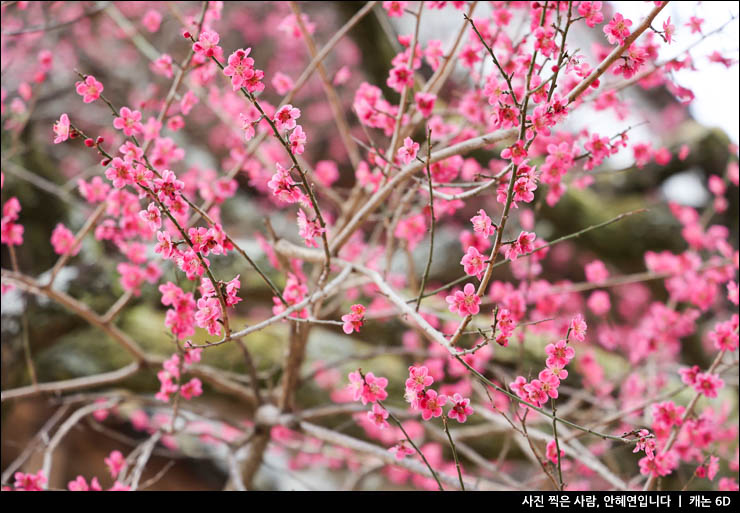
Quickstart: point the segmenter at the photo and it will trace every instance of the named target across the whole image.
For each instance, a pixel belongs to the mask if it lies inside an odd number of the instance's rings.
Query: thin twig
[[[417,298],[415,309],[418,313],[430,271],[432,262],[434,245],[435,221],[432,180],[429,160],[431,155],[431,137],[432,131],[429,127],[427,135],[428,151],[427,149],[426,169],[427,173],[430,199],[429,198],[430,218],[430,243],[429,254],[425,269],[419,289],[419,294]]]
[[[558,478],[559,488],[562,491],[564,487],[561,464],[560,446],[557,429],[557,423],[553,417],[552,427],[553,427],[553,434],[555,441],[556,446]],[[551,405],[553,413],[554,418],[557,414],[557,412],[554,399],[551,399]]]
[[[452,451],[460,484],[461,490],[465,492],[465,488],[464,484],[458,456],[455,444],[449,430],[448,425],[448,420],[447,416],[443,414],[442,418],[444,430],[448,438]]]

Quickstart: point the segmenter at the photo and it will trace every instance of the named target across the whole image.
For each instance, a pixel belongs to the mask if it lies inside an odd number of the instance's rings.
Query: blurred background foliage
[[[683,143],[692,149],[684,162],[674,157],[668,165],[610,169],[607,164],[594,173],[596,184],[582,191],[572,187],[553,209],[542,202],[543,188],[536,191],[538,236],[550,241],[634,209],[648,207],[650,212],[631,217],[563,244],[556,265],[545,261],[542,277],[583,281],[583,264],[598,257],[617,275],[644,271],[644,251],[684,251],[679,225],[666,206],[665,182],[675,176],[695,175],[703,185],[711,174],[723,174],[729,161],[729,139],[721,129],[700,125],[686,115],[671,133],[659,134],[663,144],[675,151]],[[48,240],[58,221],[75,229],[83,224],[91,209],[77,193],[75,178],[101,173],[93,154],[74,142],[66,148],[51,146],[51,125],[65,111],[83,126],[98,125],[103,134],[109,115],[101,105],[83,105],[74,90],[75,75],[61,66],[57,77],[40,91],[33,110],[19,134],[5,129],[11,112],[3,113],[2,149],[3,201],[15,195],[23,206],[20,221],[25,227],[24,244],[16,249],[21,270],[32,277],[47,272],[57,260]],[[107,336],[55,303],[15,291],[2,297],[2,390],[14,388],[30,383],[23,361],[20,314],[23,310],[30,321],[29,339],[40,383],[116,370],[130,362],[130,356]],[[309,375],[317,362],[347,361],[339,367],[343,377],[358,364],[349,357],[384,351],[388,354],[360,361],[362,368],[381,369],[390,382],[389,393],[400,398],[409,360],[400,343],[404,325],[396,320],[368,322],[359,335],[346,338],[338,327],[312,329],[304,374]],[[137,96],[131,89],[153,79],[128,39],[105,33],[115,28],[104,10],[82,21],[106,45],[104,55],[91,53],[88,46],[70,49],[67,35],[74,27],[44,34],[39,47],[59,45],[62,58],[74,51],[75,66],[105,83],[105,95],[122,105]],[[266,26],[289,13],[289,9],[274,2],[258,3],[227,2],[224,6],[223,20],[232,19],[220,42],[225,49],[254,46],[252,55],[269,78],[276,56],[283,55],[283,71],[296,76],[309,59],[301,45],[290,46],[268,37]],[[86,237],[80,255],[72,259],[59,278],[59,287],[97,312],[105,312],[122,293],[116,266],[121,257],[111,245]],[[397,97],[385,84],[389,63],[397,49],[380,20],[383,14],[366,16],[336,51],[355,63],[352,80],[339,91],[351,124],[357,129],[350,107],[355,88],[363,79],[379,86],[387,98]],[[83,475],[106,474],[101,460],[112,450],[142,437],[123,420],[111,418],[103,431],[91,422],[71,434],[55,467],[61,482]],[[164,326],[165,311],[155,286],[145,286],[140,297],[133,298],[116,324],[150,352],[170,356],[174,342]],[[60,402],[56,396],[2,404],[2,468],[6,468]],[[223,205],[221,212],[227,232],[237,234],[265,270],[270,266],[253,239],[254,232],[264,230],[258,208],[265,204],[244,174],[240,174],[238,194]],[[155,472],[174,456],[176,463],[154,489],[221,488],[227,473],[206,454],[197,454],[191,461],[159,448],[151,465]],[[239,326],[255,323],[270,314],[271,294],[239,259],[220,257],[217,264],[221,277],[241,274],[243,299],[231,324]],[[186,163],[219,169],[229,154],[225,147],[208,148],[217,120],[207,118],[201,101],[198,116],[207,123],[189,122],[176,139],[187,150]],[[248,343],[256,359],[261,381],[278,384],[288,327],[276,325],[249,336]],[[316,38],[320,46],[363,5],[359,2],[300,3],[317,27]],[[440,229],[429,287],[457,278],[462,254],[455,229]],[[177,62],[187,50],[167,2],[146,2],[163,13],[164,20],[158,32],[144,35],[156,48],[169,51]],[[534,333],[525,341],[523,353],[497,351],[495,361],[501,372],[512,374],[516,368],[535,368],[542,361],[546,341]],[[228,344],[204,352],[204,362],[234,375],[245,375],[243,360],[236,346]],[[645,107],[643,117],[656,116],[670,105],[678,105],[673,96],[661,87],[636,92]],[[250,413],[242,404],[207,389],[208,409],[235,421]],[[333,130],[330,117],[323,123],[328,130],[312,129],[310,144],[313,159],[332,154]],[[155,367],[117,385],[119,389],[149,395],[158,389]],[[623,356],[597,349],[597,357],[611,380],[627,375],[631,367]],[[680,360],[704,367],[708,364],[699,332],[685,339]],[[738,246],[738,197],[731,194],[727,211],[712,218],[712,222],[730,227],[733,246]],[[309,381],[299,388],[298,403],[307,408],[328,404],[328,394]],[[307,112],[324,100],[316,75],[294,102]],[[501,449],[501,440],[485,437],[468,440],[487,459],[495,459]],[[3,65],[2,88],[13,92],[17,86],[17,67]],[[465,221],[492,199],[490,195],[467,204],[456,217]],[[343,416],[325,418],[326,425],[339,426],[358,437],[363,432]],[[122,2],[113,2],[123,14],[138,20],[145,7]],[[339,189],[349,187],[355,178],[345,161],[341,161]],[[277,211],[269,216],[276,228],[292,224],[292,215]],[[425,240],[415,252],[416,270],[423,269],[428,245]],[[626,458],[636,467],[627,447],[613,450],[615,466]],[[484,165],[498,153],[479,150],[470,155]],[[661,282],[645,283],[659,300],[667,296]],[[162,280],[186,281],[167,263]],[[174,2],[182,12],[193,12],[199,2]],[[453,77],[442,99],[453,101],[457,77]],[[170,81],[157,76],[152,81],[161,93]],[[7,248],[2,245],[2,267],[9,268]],[[435,296],[428,302],[445,311],[444,302]],[[336,70],[341,60],[330,56],[327,67]],[[510,280],[512,276],[503,270],[496,273],[496,280]],[[526,458],[520,448],[512,448],[509,457]],[[272,279],[284,286],[284,276],[272,271]],[[426,79],[432,73],[425,63],[420,72]],[[203,329],[192,340],[206,342]],[[269,483],[275,477],[268,471],[261,477]]]

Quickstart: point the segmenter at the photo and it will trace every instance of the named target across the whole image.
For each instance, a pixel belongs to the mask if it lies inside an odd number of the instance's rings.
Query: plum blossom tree
[[[168,473],[152,471],[155,452],[185,456],[195,442],[224,470],[222,488],[242,490],[270,486],[259,475],[279,461],[286,470],[346,469],[347,483],[328,479],[315,486],[359,488],[365,476],[380,469],[384,483],[431,490],[621,490],[671,488],[738,490],[737,396],[738,330],[737,144],[725,148],[730,157],[706,179],[708,202],[700,207],[659,200],[649,190],[628,208],[585,225],[575,212],[560,236],[547,215],[575,208],[572,199],[591,193],[604,202],[614,191],[604,184],[611,175],[649,178],[697,153],[679,133],[664,143],[624,121],[640,109],[625,96],[632,90],[668,95],[670,107],[645,116],[658,134],[686,119],[695,93],[680,84],[678,71],[700,73],[705,66],[737,66],[734,53],[691,51],[737,20],[714,26],[697,15],[682,21],[666,2],[646,2],[636,18],[601,2],[369,1],[343,20],[336,5],[203,2],[156,3],[2,2],[2,246],[3,329],[21,341],[11,369],[3,365],[3,445],[18,403],[63,404],[13,462],[3,459],[3,490],[136,490],[153,486]],[[45,309],[58,308],[121,350],[129,363],[69,377],[59,357],[50,373],[41,354],[62,337],[40,340]],[[113,448],[100,464],[111,476],[71,475],[56,483],[53,456],[84,419],[104,434],[123,424],[139,436]],[[649,215],[662,215],[661,230],[675,237],[671,247],[648,244],[633,223],[626,238],[614,237],[620,253],[639,251],[636,264],[578,242]],[[379,16],[389,35],[393,55],[364,55],[350,37]],[[433,16],[446,16],[450,34],[427,36],[423,23]],[[67,206],[53,219],[34,195],[44,193]],[[595,112],[615,116],[610,128],[590,121]],[[61,170],[45,176],[39,153]],[[346,433],[327,416],[341,416],[355,431]],[[131,317],[144,310],[146,327],[134,329]],[[50,268],[39,268],[33,254],[49,255]],[[372,76],[371,58],[382,64],[384,76]],[[485,452],[469,439],[485,437]],[[529,456],[509,452],[512,442]],[[98,345],[81,354],[93,360]],[[150,378],[144,389],[132,378]],[[44,454],[40,469],[31,454]]]

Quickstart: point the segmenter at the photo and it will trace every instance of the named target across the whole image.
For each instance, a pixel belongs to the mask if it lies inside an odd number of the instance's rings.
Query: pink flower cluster
[[[303,301],[308,292],[308,288],[296,274],[292,273],[288,273],[288,277],[286,281],[286,285],[283,293],[283,297],[290,307]],[[272,310],[274,315],[282,313],[286,308],[277,296],[273,296],[273,301],[274,305]],[[304,308],[298,312],[290,315],[306,319],[308,316],[308,310]]]
[[[67,140],[71,137],[72,133],[69,117],[65,112],[60,117],[60,118],[53,126],[53,131],[56,136],[54,140],[54,144],[58,144]]]
[[[2,218],[0,227],[1,243],[12,246],[22,245],[23,241],[24,226],[16,222],[18,220],[21,209],[20,203],[16,197],[12,197],[7,200],[3,206]]]
[[[359,332],[361,327],[363,326],[365,312],[366,310],[364,306],[360,304],[355,304],[351,306],[351,312],[342,316],[341,319],[343,322],[343,330],[346,334],[350,334],[354,332]]]
[[[429,420],[435,417],[440,417],[443,413],[442,407],[450,400],[452,406],[447,416],[454,419],[463,424],[474,412],[473,408],[469,406],[470,400],[464,397],[459,393],[455,393],[452,397],[442,394],[438,394],[435,390],[427,389],[434,382],[434,378],[429,374],[429,369],[425,366],[409,366],[409,377],[405,383],[405,398],[410,404],[412,409],[421,410],[423,420]]]
[[[388,384],[388,380],[383,377],[376,377],[372,372],[368,372],[363,376],[360,371],[352,371],[348,377],[350,382],[348,386],[352,394],[352,399],[356,401],[360,400],[363,405],[369,403],[374,403],[379,400],[385,400],[388,395],[385,389]]]
[[[238,49],[229,56],[227,65],[223,70],[224,75],[231,78],[232,87],[234,91],[244,87],[250,93],[254,93],[263,91],[265,87],[262,81],[264,77],[264,71],[254,68],[254,60],[248,56],[251,51],[251,47],[246,49]]]
[[[494,325],[495,330],[493,334],[497,343],[503,347],[507,347],[510,338],[516,328],[516,324],[515,319],[510,310],[506,308],[499,308],[497,312],[495,312]]]
[[[58,223],[53,232],[51,238],[51,243],[56,254],[74,256],[78,254],[80,249],[79,243],[75,243],[75,237],[73,233],[61,223]]]
[[[696,365],[690,368],[684,367],[679,370],[682,382],[691,387],[698,393],[710,398],[716,398],[719,391],[724,387],[724,381],[718,375],[707,372],[701,372],[700,368]]]
[[[525,255],[534,251],[535,249],[534,242],[536,237],[535,233],[526,232],[522,231],[516,240],[506,246],[504,250],[505,257],[510,260],[514,260],[521,255]]]
[[[276,163],[277,170],[268,183],[268,187],[272,190],[273,196],[283,203],[293,203],[300,202],[304,204],[309,204],[308,198],[302,191],[297,182],[293,181],[289,169],[285,169],[278,163]]]
[[[491,219],[483,209],[478,211],[478,215],[470,219],[470,220],[473,225],[473,229],[475,233],[480,235],[484,237],[489,237],[493,235],[496,231],[496,227],[493,223]]]
[[[567,378],[568,372],[564,367],[575,357],[575,350],[568,343],[568,339],[549,344],[544,348],[547,355],[545,363],[547,367],[539,373],[538,378],[529,382],[521,375],[509,386],[521,399],[539,407],[543,406],[548,400],[559,398],[558,389],[561,381]],[[524,407],[527,405],[519,404]]]
[[[195,397],[202,395],[202,382],[197,378],[192,378],[185,384],[180,385],[181,371],[184,372],[188,366],[200,361],[202,349],[190,347],[190,342],[185,343],[186,348],[182,360],[178,354],[174,354],[167,360],[163,364],[163,369],[156,374],[160,382],[160,389],[154,397],[164,402],[169,402],[171,395],[179,393],[184,399],[189,400]]]
[[[417,156],[418,151],[420,146],[419,143],[414,142],[410,137],[406,137],[404,140],[403,146],[398,149],[397,153],[397,157],[402,164],[406,165],[413,161]]]
[[[120,115],[114,119],[113,126],[115,128],[123,131],[125,135],[129,137],[142,134],[144,130],[144,128],[141,122],[142,116],[141,112],[137,110],[133,111],[127,107],[122,107],[120,110]]]
[[[97,80],[94,76],[88,75],[84,80],[76,83],[76,92],[83,97],[83,103],[90,103],[98,99],[104,88],[102,83]]]
[[[322,227],[318,218],[310,220],[302,209],[298,209],[298,221],[299,235],[303,238],[305,243],[307,246],[317,248],[319,243],[314,239],[321,237],[321,234],[327,230]]]
[[[474,285],[469,283],[464,286],[463,291],[456,291],[453,295],[448,295],[445,299],[449,306],[449,310],[462,316],[474,315],[480,312],[480,297],[478,296]]]
[[[44,474],[43,470],[39,470],[36,474],[17,472],[14,475],[15,482],[14,483],[14,489],[26,491],[41,491],[46,483],[47,479]]]
[[[195,333],[194,320],[194,315],[196,307],[196,303],[194,299],[193,293],[186,293],[180,288],[171,282],[168,282],[159,286],[159,292],[162,294],[161,301],[164,306],[170,306],[166,313],[165,320],[165,326],[170,329],[175,336],[180,340],[192,335]]]

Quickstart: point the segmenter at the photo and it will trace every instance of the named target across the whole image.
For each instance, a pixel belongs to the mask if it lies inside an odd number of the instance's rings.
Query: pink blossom
[[[484,274],[485,268],[485,256],[479,253],[476,247],[470,246],[460,262],[463,266],[466,274],[471,276],[475,276],[480,280]]]
[[[426,222],[424,214],[418,214],[407,217],[398,222],[394,235],[398,238],[406,241],[407,247],[412,252],[416,246],[424,237],[426,230]]]
[[[164,402],[168,402],[171,395],[176,393],[178,390],[177,384],[173,383],[172,377],[166,370],[162,370],[157,373],[157,377],[160,382],[160,390],[155,394],[155,398]]]
[[[420,113],[426,118],[430,117],[434,108],[435,102],[437,97],[436,94],[430,93],[417,92],[415,95],[416,106]]]
[[[276,164],[277,170],[267,185],[273,191],[273,195],[277,197],[281,202],[290,203],[303,202],[305,197],[304,193],[302,192],[297,183],[293,181],[289,170],[283,168],[280,164]]]
[[[14,475],[15,482],[13,487],[17,490],[32,491],[41,491],[47,480],[44,474],[43,470],[39,470],[36,474],[17,472]]]
[[[314,168],[314,176],[319,182],[328,187],[330,186],[339,179],[339,173],[338,168],[335,162],[330,160],[324,160],[317,162]]]
[[[401,17],[404,13],[404,11],[409,3],[406,1],[392,0],[394,1],[383,1],[382,7],[386,10],[389,17]]]
[[[151,33],[157,32],[160,26],[162,20],[162,16],[157,10],[153,9],[148,9],[142,18],[141,22],[144,27]]]
[[[398,158],[405,166],[415,159],[420,146],[419,143],[414,142],[409,136],[404,139],[404,143],[402,147],[398,149],[397,154]]]
[[[558,457],[557,442],[553,439],[548,442],[546,446],[546,458],[554,464],[557,465],[559,460],[561,462],[565,455],[565,451],[562,449],[560,449]],[[600,3],[599,1],[594,3]]]
[[[634,447],[633,454],[644,450],[646,454],[647,458],[651,459],[655,458],[655,452],[656,444],[654,438],[647,429],[640,429],[637,433],[639,437]]]
[[[122,107],[120,110],[120,116],[115,118],[113,124],[114,128],[122,130],[126,136],[131,136],[141,134],[143,131],[143,126],[141,122],[142,113],[136,110],[132,111],[127,107]]]
[[[663,30],[664,36],[668,44],[671,44],[673,39],[672,39],[676,29],[675,25],[672,25],[670,15],[663,23]]]
[[[202,395],[202,385],[201,381],[197,378],[192,378],[189,382],[185,384],[180,387],[180,393],[184,399],[189,400],[193,398]]]
[[[717,397],[719,390],[723,388],[724,382],[718,375],[714,374],[700,372],[696,376],[695,381],[692,386],[698,392],[710,398]]]
[[[686,367],[679,369],[679,374],[683,383],[693,387],[697,382],[697,377],[701,372],[699,366],[695,365],[690,368]]]
[[[582,315],[579,313],[573,317],[569,326],[571,334],[575,340],[584,342],[587,329],[587,325]]]
[[[551,398],[556,399],[559,395],[558,388],[560,384],[560,379],[549,369],[544,369],[538,374],[539,381],[541,384],[541,389]]]
[[[315,239],[327,230],[321,227],[318,218],[309,221],[303,209],[299,209],[298,214],[298,220],[299,234],[304,240],[307,246],[312,247],[318,247],[318,244]]]
[[[371,421],[380,429],[384,429],[390,426],[386,420],[390,414],[385,409],[375,402],[373,405],[372,411],[367,412],[367,418]]]
[[[277,28],[281,31],[291,36],[295,39],[302,39],[302,32],[298,24],[297,19],[295,14],[291,14],[283,19]],[[301,18],[306,30],[309,34],[313,34],[317,25],[310,21],[307,13],[302,13]]]
[[[332,84],[336,86],[341,85],[347,82],[351,76],[351,72],[348,66],[344,65],[336,72],[332,81]]]
[[[150,64],[150,69],[155,73],[163,76],[167,78],[173,78],[173,62],[172,57],[168,54],[163,54],[159,57]]]
[[[68,115],[65,113],[60,116],[60,118],[53,126],[53,131],[56,136],[54,140],[54,144],[58,144],[67,140],[68,140],[71,134],[70,125],[70,121]]]
[[[386,82],[387,86],[400,93],[403,91],[404,87],[413,87],[414,81],[414,75],[411,69],[410,69],[405,65],[398,65],[390,70],[389,76]]]
[[[120,262],[116,268],[121,276],[120,282],[122,287],[125,291],[129,292],[138,297],[141,293],[140,288],[146,277],[146,275],[143,269],[136,265],[130,264],[126,262]]]
[[[624,44],[624,40],[631,34],[629,28],[632,24],[632,21],[624,18],[621,14],[616,13],[608,25],[604,27],[604,31],[610,44],[618,43],[620,45]]]
[[[478,215],[470,219],[473,225],[474,232],[479,234],[485,237],[490,237],[496,232],[496,228],[493,224],[491,219],[483,209],[478,211]]]
[[[689,20],[685,25],[690,27],[691,31],[691,34],[697,33],[701,33],[701,27],[704,21],[704,19],[695,16],[691,16]]]
[[[254,64],[254,60],[248,56],[251,51],[251,47],[246,49],[238,49],[229,56],[227,65],[223,70],[224,75],[231,78],[232,88],[235,91],[247,85],[248,81],[254,77],[255,73]]]
[[[193,44],[192,48],[195,53],[208,58],[214,57],[219,58],[222,54],[222,50],[218,43],[220,38],[217,32],[209,30],[203,30],[200,34],[197,42]]]
[[[728,477],[723,477],[719,479],[718,486],[718,491],[733,491],[735,492],[740,491],[740,487],[735,479]]]
[[[601,11],[602,7],[602,1],[584,1],[579,3],[578,11],[579,15],[585,18],[587,25],[592,28],[603,21],[604,17]]]
[[[73,233],[61,223],[58,223],[53,232],[51,238],[51,243],[53,246],[55,253],[62,255],[74,256],[78,254],[80,249],[79,243],[75,244],[75,237]]]
[[[534,233],[522,231],[516,240],[505,247],[505,257],[510,260],[515,260],[518,256],[533,252],[535,248],[533,244],[536,237]]]
[[[511,146],[504,149],[501,153],[501,158],[511,160],[514,165],[518,165],[522,163],[527,157],[528,153],[524,146],[524,141],[518,140],[515,144]]]
[[[537,189],[537,185],[536,182],[532,176],[522,176],[515,181],[513,192],[514,192],[513,201],[520,201],[526,203],[533,201],[534,197],[533,191]]]
[[[202,328],[206,328],[211,335],[218,335],[221,331],[221,327],[218,321],[222,314],[220,302],[217,298],[202,298],[198,300],[197,305],[198,310],[195,314],[195,321],[198,326]]]
[[[192,345],[189,341],[185,343],[184,361],[186,365],[191,365],[197,363],[201,360],[201,357],[203,349],[201,348],[192,347]]]
[[[126,464],[125,459],[120,451],[114,450],[104,459],[105,463],[108,468],[112,478],[116,479],[119,474]]]
[[[180,101],[180,110],[183,115],[186,116],[190,113],[194,106],[199,102],[199,98],[191,91],[187,91],[182,97]]]
[[[82,475],[78,475],[76,479],[68,483],[68,490],[73,491],[102,491],[102,487],[101,487],[97,477],[93,477],[89,486],[86,480]]]
[[[388,383],[387,379],[383,377],[375,377],[373,373],[369,371],[364,377],[357,371],[349,373],[350,387],[353,393],[353,401],[361,400],[363,405],[369,402],[374,403],[378,400],[385,400],[388,394],[385,390]]]
[[[359,332],[364,322],[365,307],[360,304],[351,305],[351,313],[343,315],[341,318],[343,322],[343,330],[346,334],[350,334],[353,332]]]
[[[739,341],[738,328],[738,316],[736,313],[730,320],[717,324],[708,336],[709,340],[713,342],[715,349],[722,351],[733,351],[737,349]],[[728,283],[728,288],[734,283]],[[735,292],[737,295],[737,288],[735,288]],[[733,302],[737,305],[737,300]],[[738,287],[736,283],[734,287]]]
[[[98,99],[104,88],[102,83],[97,80],[94,76],[88,74],[83,81],[76,82],[76,92],[83,97],[83,103],[90,103]]]
[[[468,419],[466,418],[474,413],[473,407],[469,407],[470,399],[464,398],[460,393],[456,393],[451,397],[453,405],[448,414],[449,418],[458,420],[458,422],[463,423]]]
[[[584,269],[587,281],[593,283],[597,283],[602,282],[608,279],[609,273],[606,267],[602,261],[598,260],[595,260],[586,265]]]
[[[389,448],[389,452],[395,455],[396,459],[401,460],[406,456],[415,454],[415,450],[409,445],[407,440],[403,439],[405,440],[400,440],[397,444]]]
[[[421,403],[420,406],[422,410],[422,418],[425,420],[429,420],[434,417],[439,417],[443,414],[442,408],[447,402],[447,395],[438,395],[436,391],[432,390],[427,390],[425,398]]]
[[[710,481],[715,478],[719,470],[719,458],[715,456],[711,456],[707,465],[707,477]]]
[[[558,342],[549,344],[545,347],[545,351],[548,356],[546,360],[546,363],[548,367],[556,366],[561,368],[566,366],[573,358],[575,354],[575,350],[564,340],[559,340]]]
[[[607,292],[600,290],[593,292],[589,297],[587,303],[590,310],[596,315],[605,315],[611,308],[611,304],[609,296]]]
[[[684,161],[688,156],[690,151],[690,147],[685,144],[681,146],[681,147],[678,154],[678,157],[680,161]]]
[[[108,491],[131,491],[131,487],[128,485],[126,485],[117,481],[116,481],[111,488],[108,489]]]
[[[116,189],[120,189],[129,184],[134,184],[134,177],[132,171],[132,167],[130,163],[117,157],[115,157],[110,163],[110,167],[107,168],[104,175],[110,180]]]
[[[306,141],[306,135],[301,125],[297,125],[289,137],[289,140],[292,153],[296,155],[300,155],[304,152]]]
[[[148,205],[147,209],[140,212],[139,214],[142,219],[146,221],[149,227],[153,231],[158,230],[161,226],[161,216],[160,211],[156,204],[152,202]]]
[[[106,408],[98,408],[92,414],[95,419],[99,422],[103,422],[109,415],[110,411]],[[97,403],[104,403],[107,401],[103,398],[99,398],[94,401]]]
[[[543,383],[539,380],[536,379],[522,386],[523,390],[526,394],[526,398],[528,402],[536,406],[540,407],[547,402],[549,396],[546,390],[543,389]]]
[[[287,75],[281,72],[277,72],[273,77],[271,82],[277,93],[283,95],[290,91],[294,86],[292,79]]]
[[[503,347],[508,347],[508,341],[516,327],[514,319],[509,309],[505,308],[500,308],[495,314],[494,323],[498,332],[495,339],[497,343]]]
[[[664,401],[666,402],[657,403],[652,405],[652,411],[654,422],[670,427],[674,425],[681,426],[683,422],[682,419],[685,409],[683,406],[677,406],[671,401]]]
[[[245,139],[248,141],[252,139],[255,135],[255,127],[256,121],[246,116],[242,113],[240,113],[239,116],[241,123],[242,128],[245,132]]]
[[[279,131],[290,130],[294,129],[296,126],[296,120],[301,116],[301,111],[289,104],[287,104],[278,110],[275,114],[273,120],[275,122],[276,126]]]
[[[425,58],[427,62],[433,71],[436,71],[440,64],[440,60],[443,56],[444,52],[442,48],[442,41],[435,39],[428,41],[427,46],[424,52]]]
[[[644,475],[651,475],[655,477],[665,476],[669,474],[677,467],[679,462],[675,451],[668,451],[670,452],[658,454],[653,457],[647,455],[638,461],[640,469],[640,473]]]
[[[417,366],[409,366],[409,377],[405,383],[406,390],[411,390],[415,392],[423,391],[426,387],[430,386],[434,381],[432,376],[428,375],[428,368],[425,366],[415,367]]]
[[[469,283],[464,286],[463,291],[458,291],[453,294],[446,297],[445,299],[449,306],[449,310],[454,313],[458,313],[462,316],[471,315],[476,315],[479,311],[480,298],[476,293],[474,285]]]

